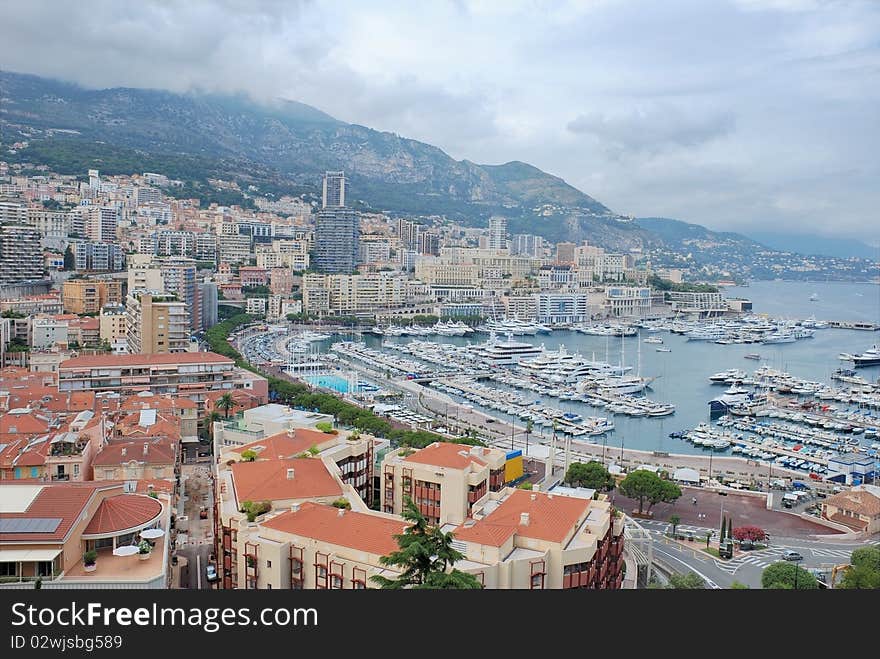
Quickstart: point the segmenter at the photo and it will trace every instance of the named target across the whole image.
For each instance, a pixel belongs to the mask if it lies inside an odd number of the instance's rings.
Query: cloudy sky
[[[258,98],[286,97],[313,105],[340,119],[430,142],[456,157],[487,164],[521,159],[560,176],[620,213],[673,217],[721,229],[798,230],[880,242],[880,2],[873,0],[588,0],[579,1],[473,0],[409,2],[296,2],[292,0],[104,1],[0,0],[0,67],[70,80],[92,87],[124,86],[247,92]]]

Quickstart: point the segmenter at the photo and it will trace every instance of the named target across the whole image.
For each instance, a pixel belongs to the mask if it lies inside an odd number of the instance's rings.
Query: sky
[[[609,0],[557,1],[500,0],[315,2],[288,0],[115,1],[0,0],[0,67],[100,87],[121,86],[248,93],[257,99],[287,98],[310,104],[337,118],[434,144],[455,158],[490,164],[521,160],[561,177],[616,211],[627,215],[670,217],[725,230],[811,233],[880,242],[880,0]]]

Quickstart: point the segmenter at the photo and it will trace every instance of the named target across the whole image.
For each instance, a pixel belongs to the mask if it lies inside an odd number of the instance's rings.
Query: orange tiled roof
[[[561,543],[575,530],[579,522],[585,517],[590,505],[590,500],[571,497],[549,495],[545,493],[522,490],[514,490],[497,508],[483,519],[478,521],[472,527],[459,530],[453,533],[457,539],[499,546],[497,539],[502,537],[501,527],[509,529],[521,536]],[[521,513],[529,513],[529,525],[521,524]]]
[[[174,463],[174,447],[171,441],[166,439],[143,441],[115,441],[106,445],[93,459],[93,465],[97,467],[122,465],[132,461],[152,465],[168,465]],[[147,453],[144,453],[144,444],[147,444]]]
[[[180,397],[174,398],[170,396],[152,394],[147,396],[143,395],[133,395],[123,396],[120,408],[125,410],[155,409],[160,411],[182,409],[195,409],[198,407],[197,403],[185,397]]]
[[[30,542],[41,543],[62,541],[79,518],[89,500],[97,490],[118,488],[121,493],[123,487],[121,483],[103,483],[89,482],[46,484],[23,513],[2,513],[2,519],[39,518],[59,518],[61,522],[53,533],[4,533],[0,542]],[[2,487],[15,487],[15,482],[0,481],[0,499],[4,496]]]
[[[291,431],[284,431],[233,449],[231,452],[240,454],[247,449],[257,452],[259,459],[291,458],[308,450],[313,446],[320,446],[329,441],[335,441],[336,436],[309,429],[298,428]]]
[[[325,496],[334,496],[343,494],[338,482],[333,477],[322,460],[315,458],[282,459],[276,459],[251,462],[237,462],[231,466],[233,481],[237,502],[248,501],[303,499]],[[287,469],[295,469],[293,478],[287,478]]]
[[[162,505],[159,501],[148,496],[133,494],[123,494],[106,498],[99,504],[98,508],[83,532],[84,535],[91,535],[104,534],[122,531],[148,524],[162,513]]]
[[[155,491],[158,493],[164,493],[171,494],[174,490],[174,484],[172,481],[164,479],[142,479],[137,481],[136,493],[147,494],[151,491]]]
[[[51,420],[49,416],[35,411],[30,411],[23,414],[17,414],[5,413],[0,416],[0,436],[4,436],[10,434],[37,434],[47,432]]]
[[[144,365],[171,364],[224,363],[234,364],[233,359],[211,352],[183,352],[179,353],[166,353],[123,355],[108,355],[82,356],[63,361],[59,368],[65,369],[103,367],[118,367]]]
[[[386,555],[398,549],[397,541],[392,536],[402,533],[407,525],[402,521],[373,514],[347,511],[340,515],[339,510],[332,506],[308,502],[302,504],[298,511],[288,511],[263,522],[262,526],[283,532],[316,539],[326,543],[379,555]]]
[[[826,505],[853,512],[855,514],[870,517],[875,517],[880,516],[880,498],[865,490],[859,490],[855,489],[845,492],[841,492],[826,499],[824,503]]]
[[[470,453],[471,446],[444,442],[435,442],[403,459],[404,461],[440,467],[459,469],[467,469],[473,463],[483,467],[487,463],[479,457]]]

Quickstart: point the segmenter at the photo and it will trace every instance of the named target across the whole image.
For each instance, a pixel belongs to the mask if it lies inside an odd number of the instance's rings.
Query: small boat
[[[752,360],[759,360],[761,359],[761,355],[757,353],[751,353],[744,355],[744,358]]]
[[[660,348],[656,348],[656,352],[662,352],[667,353],[671,352],[671,349],[667,347],[658,347]]]
[[[818,294],[814,292],[814,293],[810,295],[809,300],[810,301],[817,301],[820,299],[819,298]]]

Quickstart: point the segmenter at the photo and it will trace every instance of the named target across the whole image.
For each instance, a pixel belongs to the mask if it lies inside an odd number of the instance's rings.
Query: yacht
[[[726,390],[722,395],[709,401],[711,415],[713,416],[727,413],[730,408],[747,403],[751,400],[752,396],[751,392],[744,388],[733,385]]]
[[[744,356],[745,359],[755,360],[759,360],[761,359],[761,355],[757,353],[749,353]]]
[[[814,292],[810,295],[809,300],[810,301],[812,302],[820,300],[818,294]]]
[[[514,341],[511,334],[507,334],[507,339],[501,342],[493,332],[487,342],[479,345],[471,346],[471,351],[479,357],[494,365],[508,365],[517,363],[521,360],[539,356],[544,352],[543,347],[539,347],[523,342]]]
[[[659,337],[653,336],[644,339],[644,343],[655,344],[661,344],[663,343],[663,339]]]
[[[853,361],[855,367],[875,366],[880,365],[880,350],[876,345],[860,354],[850,355],[850,360]]]
[[[660,347],[656,349],[656,352],[662,352],[667,353],[671,352],[671,349],[667,347]]]

